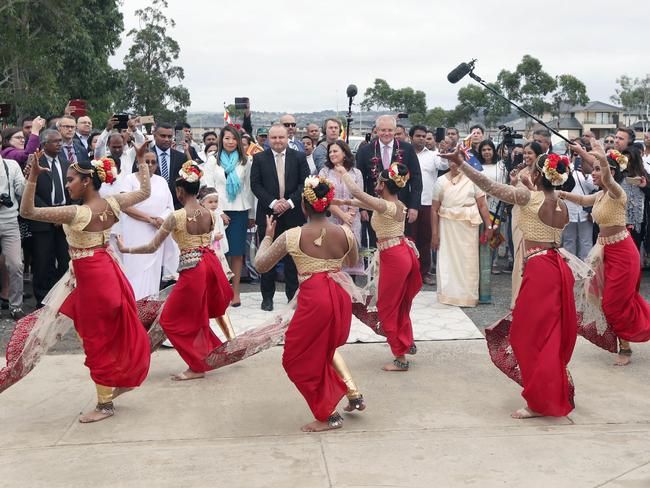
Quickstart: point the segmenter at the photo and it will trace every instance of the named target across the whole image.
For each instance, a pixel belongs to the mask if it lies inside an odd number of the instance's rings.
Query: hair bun
[[[194,183],[199,181],[203,175],[203,171],[193,160],[189,160],[184,163],[182,167],[179,171],[179,178],[189,183]]]
[[[314,176],[310,176],[305,179],[303,193],[304,200],[318,213],[322,213],[326,211],[334,197],[335,190],[332,182],[326,178]]]
[[[92,160],[90,164],[95,172],[96,172],[99,179],[102,183],[106,183],[112,185],[116,180],[118,176],[118,171],[114,160],[105,156],[104,158]]]
[[[569,159],[565,156],[560,156],[554,153],[543,154],[538,157],[536,165],[545,178],[555,187],[561,187],[568,179],[571,168]]]

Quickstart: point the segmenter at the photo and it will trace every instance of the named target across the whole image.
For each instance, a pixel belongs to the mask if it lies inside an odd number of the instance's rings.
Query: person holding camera
[[[313,158],[317,174],[321,171],[326,164],[328,157],[328,147],[340,138],[341,130],[341,123],[338,119],[332,118],[326,119],[324,124],[325,140],[320,143],[313,151]]]
[[[14,160],[4,159],[0,156],[0,247],[8,277],[8,298],[12,319],[17,320],[25,316],[22,309],[23,295],[23,266],[21,254],[21,239],[18,222],[19,199],[23,192],[25,183],[25,179],[18,163]]]

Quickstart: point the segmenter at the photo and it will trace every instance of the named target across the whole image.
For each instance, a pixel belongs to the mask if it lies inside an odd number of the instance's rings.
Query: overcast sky
[[[178,62],[185,70],[184,85],[189,89],[192,103],[189,111],[221,111],[224,101],[231,104],[235,96],[250,96],[253,110],[303,112],[333,109],[347,110],[346,87],[353,82],[359,89],[358,103],[375,78],[383,78],[394,88],[409,86],[426,92],[428,106],[454,107],[458,89],[473,81],[467,77],[454,86],[446,80],[447,73],[461,62],[478,58],[476,73],[488,81],[494,80],[501,69],[514,70],[525,53],[540,59],[544,69],[553,76],[566,73],[573,74],[585,83],[590,99],[608,102],[616,87],[616,78],[622,74],[637,77],[649,72],[647,22],[650,6],[648,0],[617,3],[606,1],[556,1],[535,2],[482,0],[447,1],[421,0],[313,0],[309,1],[257,0],[229,2],[206,0],[170,0],[167,14],[176,20],[176,27],[169,34],[178,41],[181,50]],[[149,4],[147,0],[125,0],[123,7],[125,32],[138,25],[133,11]],[[115,67],[120,66],[129,46],[129,37],[110,61]]]

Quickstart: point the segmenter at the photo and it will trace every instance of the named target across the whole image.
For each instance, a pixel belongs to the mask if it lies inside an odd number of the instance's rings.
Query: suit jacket
[[[35,197],[35,207],[52,207],[52,194],[53,184],[51,172],[44,173],[40,174],[36,182]],[[68,191],[65,187],[65,181],[66,175],[69,165],[67,159],[59,158],[62,174],[60,175],[63,186],[65,205],[72,204]],[[53,224],[47,222],[43,222],[32,220],[27,220],[31,232],[41,232],[53,230]],[[49,168],[47,158],[44,154],[39,161],[41,167]]]
[[[178,201],[176,194],[176,179],[182,166],[186,162],[186,158],[184,154],[170,148],[169,151],[170,157],[168,160],[169,177],[168,186],[173,198],[174,208],[177,210],[182,208],[182,204]],[[132,171],[134,173],[138,171],[138,164],[137,160],[133,162]],[[158,158],[158,153],[154,144],[152,143],[150,147],[156,155],[157,160]],[[160,163],[158,163],[155,174],[161,176],[160,167]]]
[[[271,149],[267,149],[254,155],[251,169],[250,182],[252,192],[258,198],[256,217],[256,222],[259,227],[266,228],[266,216],[274,213],[270,207],[271,202],[280,198],[278,176],[276,168],[275,158]],[[294,207],[281,215],[278,219],[278,228],[282,230],[302,225],[306,222],[301,208],[302,193],[304,186],[304,180],[309,176],[310,172],[305,154],[287,147],[285,159],[285,199],[293,202]]]
[[[73,142],[72,142],[76,158],[78,162],[86,162],[90,161],[88,151],[78,139],[73,138]],[[66,147],[62,147],[59,156],[60,161],[65,161],[67,165],[69,164]]]
[[[398,194],[399,199],[406,205],[408,209],[419,209],[421,204],[422,180],[419,161],[416,153],[412,145],[404,142],[400,142],[400,149],[402,153],[402,163],[408,167],[410,174],[410,178],[407,184]],[[374,139],[360,148],[356,155],[356,167],[362,172],[364,183],[364,191],[369,194],[374,195],[374,189],[377,181],[373,177],[371,169],[375,164],[371,160],[375,157],[379,157],[379,172],[384,169],[381,160],[381,145],[378,139]],[[397,142],[394,142],[391,161],[396,161]]]

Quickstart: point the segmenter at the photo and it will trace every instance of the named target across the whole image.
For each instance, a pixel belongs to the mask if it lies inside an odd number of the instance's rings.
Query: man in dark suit
[[[62,145],[59,154],[59,158],[69,164],[76,162],[88,162],[89,160],[88,151],[77,138],[75,140],[76,122],[72,116],[65,115],[58,120],[57,126],[62,138]]]
[[[377,183],[377,176],[383,169],[387,169],[392,163],[401,159],[401,163],[407,166],[410,174],[410,178],[407,184],[399,193],[399,198],[406,206],[408,210],[407,219],[407,224],[411,224],[416,221],[421,203],[422,183],[421,172],[418,158],[412,144],[395,140],[396,119],[388,114],[378,117],[376,123],[378,138],[360,148],[356,155],[356,167],[362,172],[364,183],[364,191],[370,194],[374,194],[374,189]],[[369,224],[371,212],[361,211],[360,216],[367,229],[369,247],[376,247],[376,236]]]
[[[67,241],[61,225],[44,222],[29,220],[28,225],[33,237],[32,266],[32,279],[34,295],[38,306],[42,306],[42,301],[54,284],[61,278],[68,268],[69,257]],[[50,207],[70,204],[70,198],[65,186],[65,179],[69,164],[67,160],[60,157],[62,145],[62,137],[57,130],[48,129],[41,132],[41,143],[44,154],[37,163],[51,171],[39,175],[36,185],[35,202],[35,207]],[[36,164],[33,160],[31,164]]]
[[[258,235],[261,241],[265,235],[266,215],[274,215],[277,220],[276,237],[288,229],[302,225],[306,222],[301,206],[302,193],[304,186],[304,181],[310,174],[309,167],[304,153],[288,148],[288,130],[282,125],[276,124],[269,131],[269,149],[254,155],[251,169],[250,182],[252,191],[257,198],[256,222],[258,229]],[[262,310],[273,311],[273,298],[275,291],[275,269],[261,275]],[[297,271],[291,255],[284,257],[285,290],[288,300],[292,299],[298,288]]]
[[[157,125],[154,135],[154,142],[151,146],[151,150],[156,154],[158,164],[155,174],[161,176],[168,182],[168,186],[172,195],[175,209],[180,209],[182,206],[178,200],[176,194],[176,180],[182,166],[186,161],[186,157],[181,153],[171,148],[174,137],[174,131],[172,126],[166,123],[162,123]],[[137,172],[137,161],[135,161],[132,168],[132,172]]]

